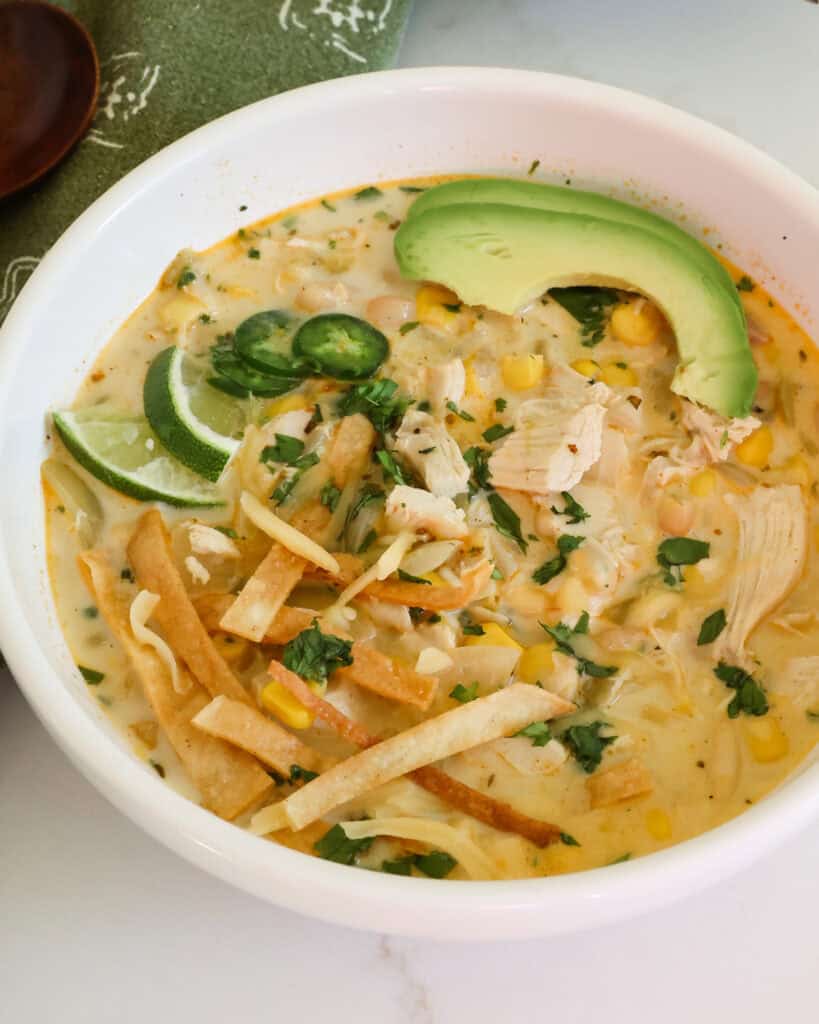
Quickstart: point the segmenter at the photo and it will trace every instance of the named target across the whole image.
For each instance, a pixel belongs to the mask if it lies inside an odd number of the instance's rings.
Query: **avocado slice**
[[[587,285],[606,286],[639,292],[659,305],[676,334],[680,363],[671,384],[673,391],[729,417],[743,417],[750,411],[758,379],[750,349],[744,317],[718,281],[677,245],[641,227],[582,215],[506,205],[477,203],[436,207],[407,219],[395,235],[395,254],[402,275],[411,279],[424,279],[447,285],[467,304],[479,304],[512,315],[552,287]]]
[[[575,213],[632,225],[654,233],[684,250],[704,271],[714,276],[726,290],[737,307],[741,309],[741,303],[735,286],[729,274],[707,247],[668,220],[646,210],[594,192],[513,179],[493,178],[474,178],[448,182],[430,189],[419,195],[410,209],[409,216],[413,217],[442,206],[469,203],[483,203],[511,205],[567,213]]]

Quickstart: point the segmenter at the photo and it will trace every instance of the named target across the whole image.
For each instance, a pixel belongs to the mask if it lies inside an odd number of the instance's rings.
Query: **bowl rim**
[[[7,560],[3,521],[10,513],[7,502],[0,512],[0,645],[17,683],[44,726],[73,763],[111,803],[167,847],[220,878],[283,907],[340,924],[398,934],[460,939],[519,938],[581,930],[641,913],[679,899],[744,867],[819,816],[819,765],[810,766],[740,816],[701,835],[626,864],[542,878],[442,885],[432,880],[357,871],[302,854],[254,836],[222,820],[157,781],[149,770],[103,733],[53,671],[27,624]],[[11,387],[27,322],[60,273],[62,257],[91,245],[95,232],[122,207],[135,201],[163,172],[234,133],[266,122],[275,112],[295,112],[395,90],[485,89],[488,81],[513,93],[550,98],[560,95],[693,136],[699,146],[716,148],[751,167],[757,180],[794,198],[819,232],[819,193],[798,176],[750,144],[709,123],[653,99],[607,85],[549,73],[485,67],[432,67],[383,71],[322,82],[264,99],[212,121],[157,152],[105,192],[63,233],[28,280],[0,330],[0,402]],[[0,440],[9,425],[0,418]]]

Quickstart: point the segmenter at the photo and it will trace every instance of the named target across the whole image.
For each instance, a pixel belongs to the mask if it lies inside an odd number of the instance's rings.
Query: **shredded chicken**
[[[682,424],[692,435],[691,445],[681,451],[677,450],[677,457],[681,462],[700,466],[727,460],[736,445],[740,443],[762,424],[753,416],[742,418],[728,419],[684,399],[683,403]]]
[[[404,417],[396,435],[395,450],[407,460],[423,479],[427,488],[434,496],[451,498],[466,491],[470,475],[470,471],[457,444],[449,434],[445,425],[427,413],[410,410]]]
[[[761,619],[776,607],[795,586],[802,572],[806,553],[807,528],[805,507],[800,487],[794,485],[785,485],[773,488],[758,487],[745,497],[731,495],[726,499],[733,508],[739,521],[739,541],[726,612],[728,625],[717,641],[716,655],[724,660],[741,665],[748,661],[745,646],[750,634]]]
[[[219,530],[200,523],[191,523],[188,529],[188,533],[191,549],[195,555],[212,556],[223,558],[238,558],[240,553],[238,548],[231,538]]]
[[[457,358],[444,363],[428,367],[426,371],[426,390],[432,409],[439,415],[444,413],[448,402],[459,404],[463,396],[465,388],[465,368],[461,359]]]
[[[391,527],[398,530],[410,528],[415,531],[426,531],[441,539],[457,539],[466,536],[467,532],[464,512],[456,507],[450,497],[436,496],[421,489],[399,484],[392,490],[387,499],[386,506],[386,514]]]
[[[560,379],[546,389],[545,397],[523,402],[515,418],[515,428],[488,461],[493,482],[496,487],[542,494],[571,490],[600,457],[607,402],[611,394],[610,389],[602,383],[588,384],[587,379],[571,370],[561,373]]]

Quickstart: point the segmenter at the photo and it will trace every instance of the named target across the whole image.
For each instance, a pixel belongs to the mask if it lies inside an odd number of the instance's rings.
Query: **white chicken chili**
[[[762,288],[665,220],[602,196],[522,182],[469,179],[364,188],[305,205],[241,230],[205,253],[184,251],[99,356],[70,409],[55,412],[43,475],[52,586],[65,637],[90,690],[160,778],[221,817],[305,853],[388,873],[455,879],[522,878],[588,869],[643,855],[717,826],[763,798],[807,757],[819,737],[819,659],[817,513],[819,362],[811,342]]]

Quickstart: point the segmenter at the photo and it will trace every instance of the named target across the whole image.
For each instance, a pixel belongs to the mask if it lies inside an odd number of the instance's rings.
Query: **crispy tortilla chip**
[[[267,554],[246,583],[239,594],[226,610],[219,624],[219,628],[255,642],[261,642],[273,622],[278,616],[285,601],[301,578],[307,562],[274,541]]]
[[[536,720],[545,720],[572,710],[573,706],[544,690],[524,684],[514,684],[507,688],[444,713],[366,749],[332,768],[283,801],[281,807],[290,827],[296,829],[304,827],[338,806],[383,784],[419,768],[478,745],[515,732]],[[254,817],[254,829],[264,826],[265,810]]]
[[[363,728],[349,719],[328,702],[316,695],[300,677],[278,662],[272,661],[268,670],[272,679],[280,683],[298,700],[319,718],[324,721],[339,735],[355,746],[364,747],[369,745],[374,741]]]
[[[327,456],[335,485],[341,489],[351,480],[362,475],[368,466],[371,449],[375,440],[375,431],[368,419],[360,413],[342,418],[333,438]]]
[[[336,670],[338,676],[383,697],[427,710],[433,700],[437,687],[437,678],[420,675],[408,666],[363,643],[354,643],[352,649],[353,665]],[[305,629],[309,628],[315,616],[313,611],[283,606],[262,639],[266,643],[281,645],[286,644]],[[196,601],[196,607],[206,628],[214,630],[224,628],[224,611],[230,604],[230,597],[221,595],[208,595]],[[324,632],[337,632],[323,626]]]
[[[287,777],[293,764],[312,771],[319,769],[320,759],[318,753],[257,709],[225,697],[216,697],[191,720],[194,726],[206,733],[239,747],[253,755],[264,764]]]
[[[118,590],[119,582],[102,552],[90,551],[80,557],[80,566],[97,605],[117,641],[125,651],[161,727],[193,782],[202,795],[205,806],[221,817],[231,820],[270,794],[272,783],[268,775],[250,755],[220,740],[204,734],[191,725],[191,719],[209,704],[210,699],[205,689],[191,679],[189,688],[183,695],[175,691],[166,668],[153,650],[137,643],[129,628],[128,612],[129,602]]]
[[[606,770],[597,772],[586,781],[592,809],[604,807],[650,793],[654,789],[652,777],[639,757],[633,757]]]
[[[176,655],[183,660],[196,679],[214,697],[222,695],[250,704],[250,697],[219,654],[196,612],[172,559],[169,537],[160,513],[153,508],[142,516],[128,545],[127,554],[141,587],[159,596],[160,600],[151,618],[158,623],[166,640]]]
[[[518,812],[508,804],[495,800],[460,782],[441,770],[430,765],[415,770],[410,777],[425,789],[446,803],[498,830],[515,833],[522,836],[541,848],[550,845],[560,837],[560,829],[553,824],[537,820]]]

